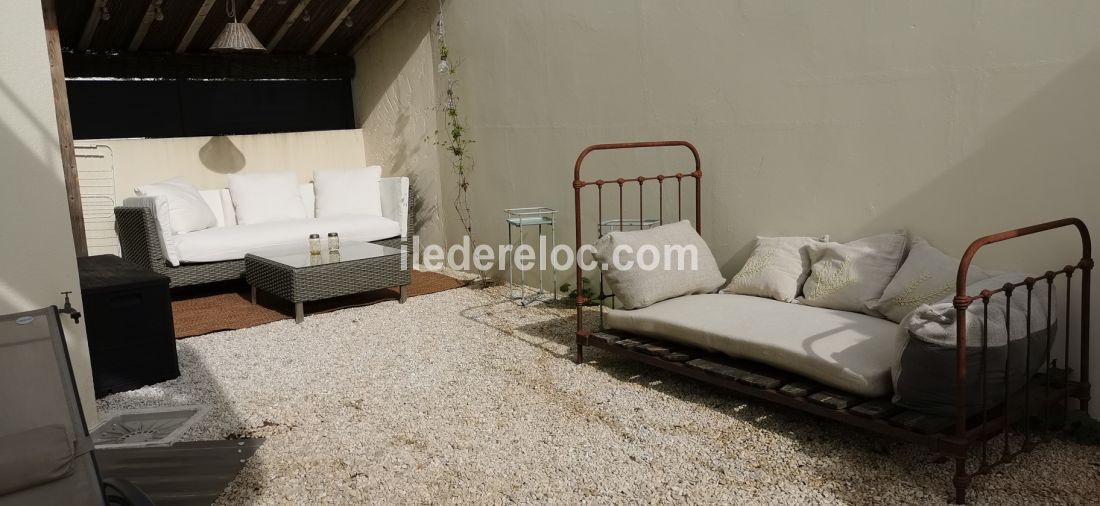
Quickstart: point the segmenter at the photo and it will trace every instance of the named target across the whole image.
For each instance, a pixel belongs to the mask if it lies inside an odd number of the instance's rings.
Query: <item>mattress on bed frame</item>
[[[628,310],[608,310],[605,319],[606,327],[722,353],[731,357],[755,361],[788,371],[829,386],[862,396],[877,397],[889,394],[892,390],[891,367],[895,359],[897,323],[863,314],[788,303],[760,297],[729,294],[705,294],[684,296],[663,301],[642,309]]]

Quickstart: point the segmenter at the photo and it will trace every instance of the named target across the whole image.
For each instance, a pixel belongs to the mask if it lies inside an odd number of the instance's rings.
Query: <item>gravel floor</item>
[[[593,350],[587,353],[590,365],[572,364],[573,311],[545,306],[522,308],[503,301],[505,292],[499,288],[466,288],[394,302],[310,316],[300,326],[288,321],[180,341],[181,379],[100,400],[100,410],[200,403],[213,404],[213,411],[184,437],[191,440],[244,436],[268,439],[219,503],[254,504],[683,502],[710,503],[942,503],[948,498],[951,465],[917,446],[886,442],[839,425],[744,398]],[[977,504],[1094,503],[1100,502],[1100,449],[1056,441],[973,483],[971,496]]]

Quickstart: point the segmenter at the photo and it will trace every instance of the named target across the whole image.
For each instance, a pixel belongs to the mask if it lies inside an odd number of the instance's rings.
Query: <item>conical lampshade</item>
[[[234,21],[228,23],[209,49],[213,51],[229,52],[234,51],[263,51],[265,48],[249,29],[246,24]]]

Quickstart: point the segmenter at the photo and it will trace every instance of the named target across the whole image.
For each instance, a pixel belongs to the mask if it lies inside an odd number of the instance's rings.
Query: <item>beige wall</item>
[[[438,210],[451,204],[442,205],[439,181],[440,153],[433,140],[437,129],[436,90],[434,71],[435,62],[432,29],[435,18],[431,2],[409,1],[397,11],[355,56],[357,72],[353,85],[357,122],[361,127],[367,150],[368,162],[382,166],[387,174],[411,176],[415,185],[414,190],[424,203],[417,219],[424,223],[419,233],[425,243],[440,243],[444,238],[443,223]]]
[[[122,139],[78,141],[78,166],[110,165],[113,170],[116,199],[120,200],[133,195],[135,186],[161,181],[176,176],[182,176],[200,189],[226,188],[228,174],[253,171],[290,170],[298,172],[301,182],[311,181],[314,169],[365,166],[366,154],[361,133],[356,130],[345,130],[249,135],[152,139]],[[88,155],[98,155],[106,158],[92,158]]]
[[[891,2],[875,0],[824,2],[757,0],[640,1],[520,0],[504,2],[450,0],[445,13],[452,54],[461,59],[460,88],[477,166],[472,183],[475,219],[487,243],[505,242],[500,209],[525,204],[572,210],[571,173],[575,157],[585,144],[680,137],[698,145],[704,161],[703,229],[726,274],[731,276],[747,257],[753,235],[825,234],[841,240],[903,227],[958,255],[975,236],[1067,216],[1080,216],[1099,231],[1100,145],[1095,139],[1100,110],[1100,3],[1031,0]],[[993,268],[1044,269],[1077,259],[1073,235],[1066,231],[1043,245],[1036,241],[992,248],[978,260]],[[594,178],[678,168],[675,155],[595,157],[589,175]],[[385,26],[380,37],[418,38],[424,34],[388,33],[431,26],[434,1],[410,0],[400,14],[424,19]],[[441,170],[443,201],[453,198],[450,171]],[[1092,383],[1100,386],[1100,346],[1095,346]],[[462,231],[446,206],[450,241]],[[368,69],[390,77],[397,64]],[[568,223],[558,237],[572,237]]]
[[[6,184],[0,186],[0,233],[3,245],[0,249],[0,314],[25,311],[64,303],[60,291],[73,291],[72,302],[78,308],[83,308],[67,207],[46,43],[40,2],[36,0],[20,0],[5,3],[4,15],[0,17],[0,151]],[[83,407],[89,426],[97,423],[96,409],[84,322],[77,324],[63,316],[62,322]]]

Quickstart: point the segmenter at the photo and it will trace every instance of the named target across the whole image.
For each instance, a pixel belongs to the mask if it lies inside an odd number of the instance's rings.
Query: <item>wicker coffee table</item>
[[[294,303],[295,308],[295,321],[300,324],[304,318],[303,303],[391,287],[399,287],[399,302],[404,303],[407,296],[406,288],[410,281],[410,267],[403,250],[372,243],[343,243],[338,253],[323,252],[312,256],[306,248],[273,248],[254,251],[245,256],[245,276],[252,289],[252,303],[256,303],[257,289]]]

